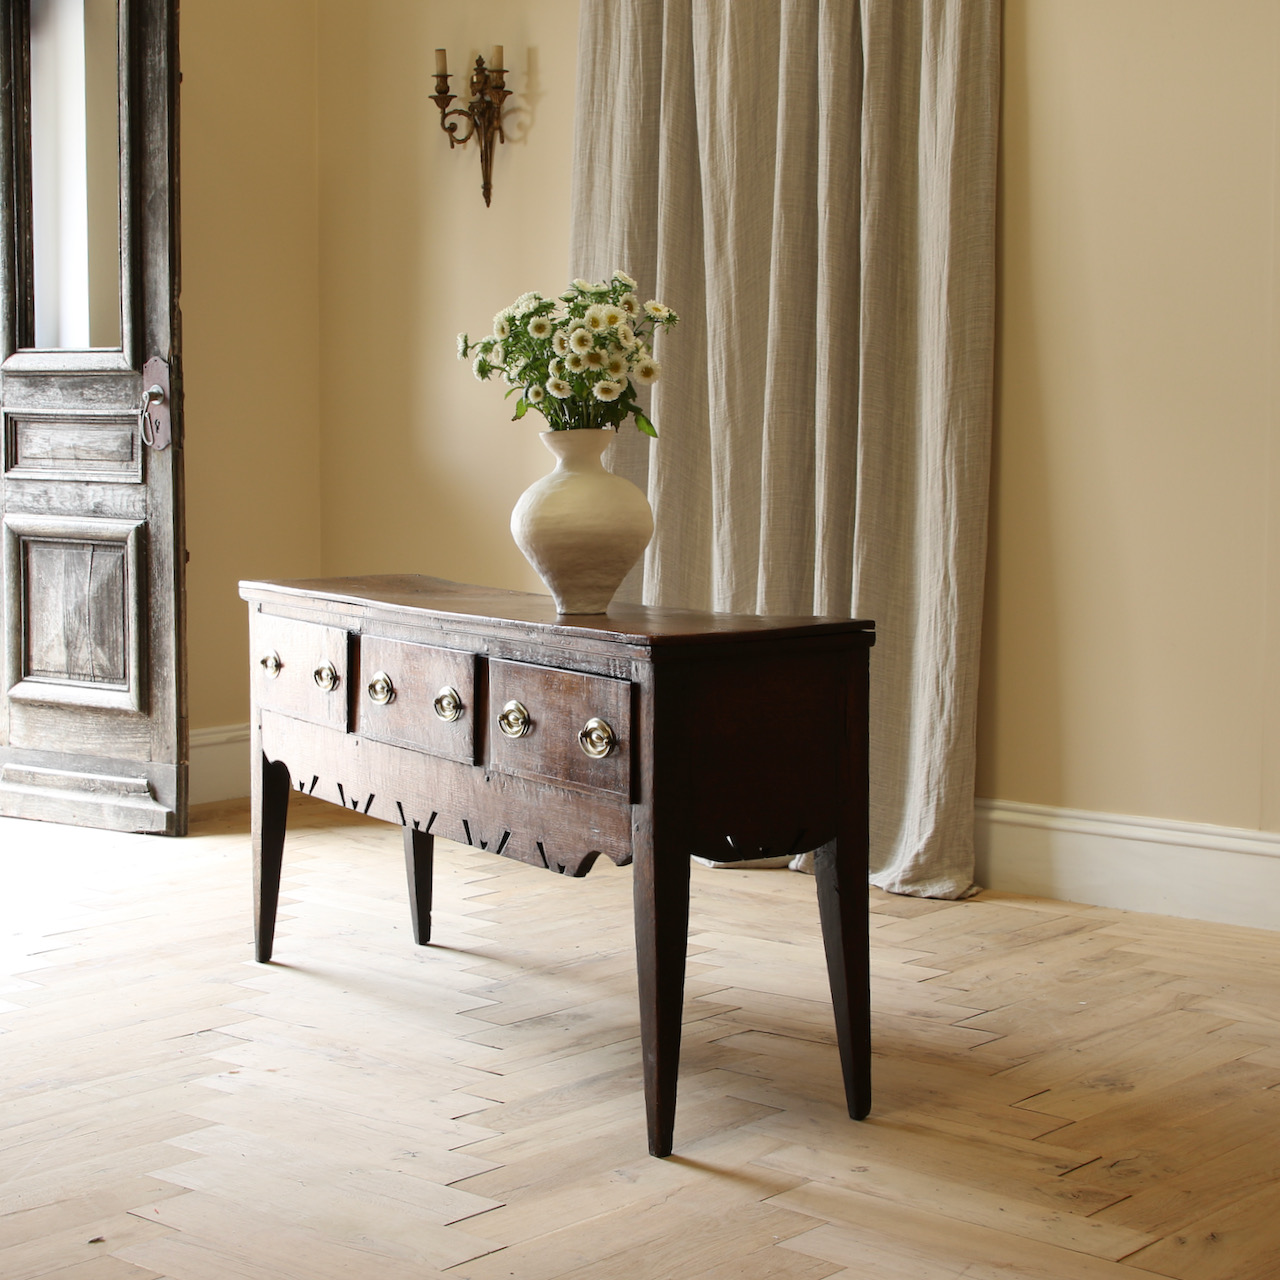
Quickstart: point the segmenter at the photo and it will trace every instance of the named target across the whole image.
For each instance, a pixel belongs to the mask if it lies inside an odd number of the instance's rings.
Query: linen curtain
[[[648,603],[741,612],[847,615],[873,619],[871,765],[873,882],[890,891],[958,898],[972,889],[975,713],[986,535],[992,377],[999,2],[986,0],[582,0],[570,263],[574,275],[597,279],[620,267],[682,318],[656,349],[663,371],[651,403],[658,441],[625,431],[610,449],[610,465],[646,489],[655,511],[655,540],[622,591]]]

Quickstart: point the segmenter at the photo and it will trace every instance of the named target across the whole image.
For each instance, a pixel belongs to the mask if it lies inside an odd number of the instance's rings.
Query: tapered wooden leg
[[[430,941],[431,923],[433,858],[434,837],[430,834],[411,827],[404,827],[403,833],[408,890],[414,939],[420,945],[426,945]]]
[[[820,914],[846,1098],[850,1117],[861,1120],[869,1113],[871,1101],[871,1063],[867,870],[865,854],[845,848],[848,842],[834,841],[815,852],[815,869]]]
[[[265,963],[271,959],[278,902],[290,785],[289,771],[283,763],[271,762],[258,751],[258,767],[254,770],[251,821],[253,861],[255,938],[257,961]]]
[[[683,996],[688,932],[690,866],[687,854],[663,857],[663,849],[643,848],[636,842],[633,882],[642,1051],[649,1148],[651,1154],[662,1158],[672,1152],[682,1021]]]

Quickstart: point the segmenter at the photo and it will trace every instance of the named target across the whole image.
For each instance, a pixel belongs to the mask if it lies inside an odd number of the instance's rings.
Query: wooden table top
[[[460,584],[424,575],[371,575],[303,580],[240,582],[240,595],[247,600],[283,602],[320,599],[357,606],[384,606],[463,619],[485,619],[644,646],[739,639],[780,638],[799,635],[874,632],[874,622],[840,617],[788,617],[718,613],[617,603],[604,615],[559,615],[550,596]]]

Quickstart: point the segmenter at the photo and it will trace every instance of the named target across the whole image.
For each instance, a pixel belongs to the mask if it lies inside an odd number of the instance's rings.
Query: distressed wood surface
[[[117,349],[49,350],[35,348],[30,176],[30,66],[26,4],[7,5],[0,27],[0,60],[7,69],[0,95],[0,146],[11,181],[0,185],[0,401],[4,433],[0,509],[6,524],[5,667],[16,690],[0,714],[0,762],[84,773],[90,756],[104,776],[127,775],[148,793],[145,829],[179,833],[186,827],[187,743],[185,668],[183,470],[178,256],[176,0],[129,0],[121,5],[120,345]],[[39,786],[7,787],[0,772],[0,813],[90,825],[127,826],[142,809],[125,800],[112,812],[108,788],[53,788],[42,802]],[[173,446],[162,451],[144,449],[138,434],[143,365],[152,356],[169,362]],[[128,548],[109,545],[127,540],[102,531],[108,524],[127,530]],[[167,815],[157,829],[155,810]]]

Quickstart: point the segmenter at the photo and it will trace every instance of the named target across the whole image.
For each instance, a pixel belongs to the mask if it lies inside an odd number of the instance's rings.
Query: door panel
[[[131,830],[182,833],[186,827],[187,739],[184,657],[184,585],[181,366],[179,343],[176,138],[177,46],[175,0],[15,0],[0,7],[0,61],[9,74],[0,94],[0,404],[3,416],[4,703],[0,718],[0,813]],[[164,381],[171,439],[157,440],[141,415],[148,388]],[[155,359],[168,363],[167,379],[144,367]]]

